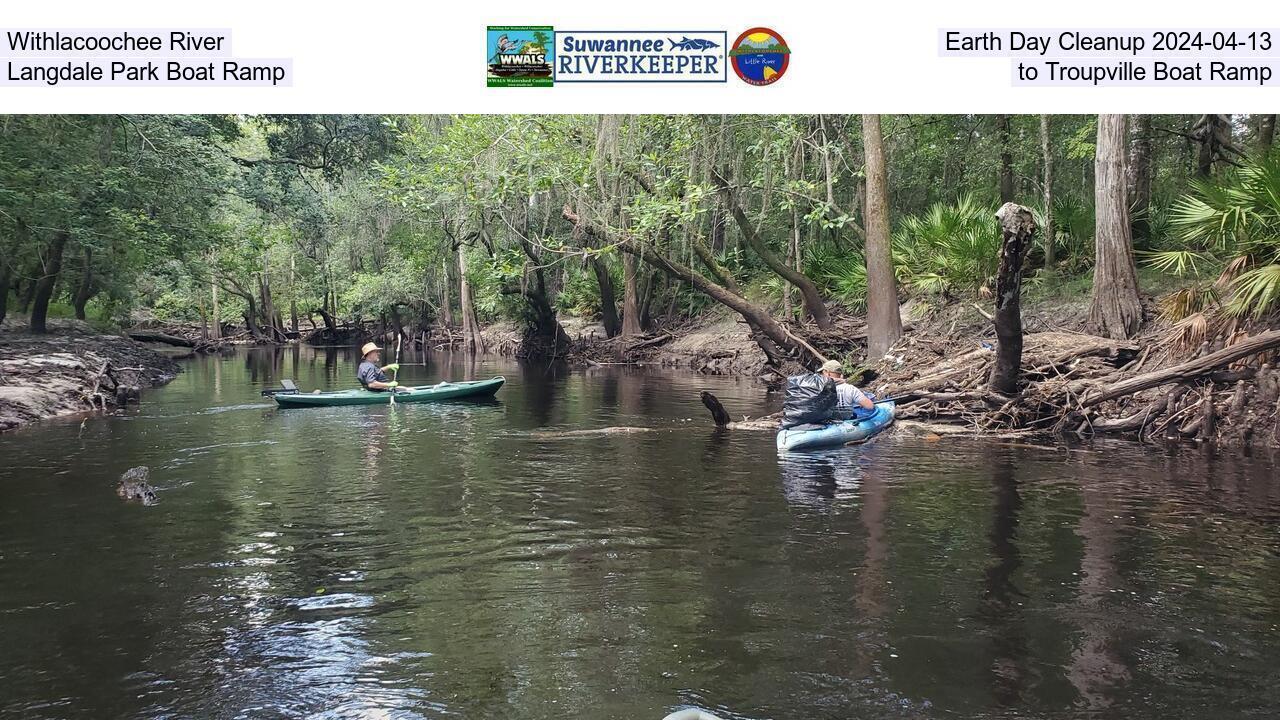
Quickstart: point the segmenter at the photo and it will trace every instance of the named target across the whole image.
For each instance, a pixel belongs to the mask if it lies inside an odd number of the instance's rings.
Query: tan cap
[[[842,366],[840,362],[835,360],[827,360],[821,367],[821,372],[825,372],[842,373]]]
[[[361,352],[363,357],[374,351],[379,351],[383,349],[379,347],[374,343],[370,342],[362,346]]]

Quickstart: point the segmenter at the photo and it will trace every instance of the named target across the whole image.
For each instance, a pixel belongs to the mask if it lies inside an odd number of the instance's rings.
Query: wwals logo
[[[488,26],[487,31],[487,86],[492,87],[551,87],[554,82],[553,64],[554,59],[553,28],[549,26]]]

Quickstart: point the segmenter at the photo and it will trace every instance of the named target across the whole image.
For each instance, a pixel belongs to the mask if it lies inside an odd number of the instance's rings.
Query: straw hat
[[[374,343],[370,342],[362,346],[361,351],[363,357],[374,351],[379,351],[383,349],[379,347]]]

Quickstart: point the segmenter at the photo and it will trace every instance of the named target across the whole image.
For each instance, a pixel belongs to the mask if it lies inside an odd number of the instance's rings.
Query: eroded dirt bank
[[[42,419],[57,416],[108,410],[136,399],[141,389],[162,385],[173,379],[181,369],[173,359],[156,349],[122,335],[100,333],[84,323],[75,321],[51,321],[50,333],[34,336],[15,324],[0,325],[0,432]]]

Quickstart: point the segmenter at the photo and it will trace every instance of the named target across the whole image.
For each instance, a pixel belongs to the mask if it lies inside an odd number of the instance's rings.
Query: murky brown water
[[[770,436],[710,430],[696,391],[710,388],[736,413],[762,410],[759,390],[730,380],[619,369],[551,375],[495,358],[472,366],[442,358],[400,372],[405,383],[505,374],[509,381],[494,403],[278,411],[258,397],[259,389],[291,376],[306,387],[350,385],[351,355],[291,349],[193,361],[173,385],[147,395],[141,409],[121,417],[45,424],[0,439],[0,713],[10,717],[280,717],[654,718],[680,707],[700,706],[727,718],[1274,718],[1280,701],[1280,494],[1274,458],[1188,449],[1162,451],[1121,444],[1058,451],[989,442],[928,443],[889,435],[865,447],[777,458]],[[160,505],[125,505],[112,492],[121,471],[149,464]],[[618,425],[652,427],[655,432],[610,436],[546,434]]]

